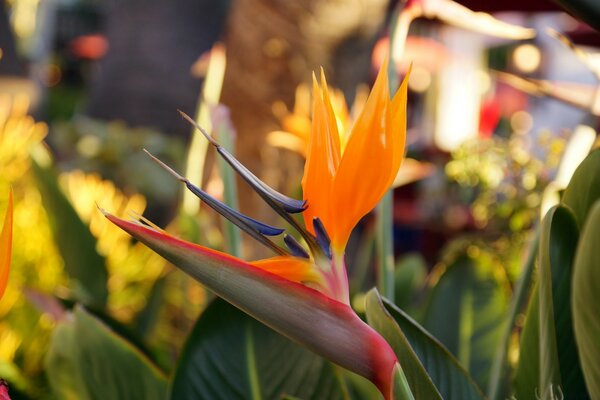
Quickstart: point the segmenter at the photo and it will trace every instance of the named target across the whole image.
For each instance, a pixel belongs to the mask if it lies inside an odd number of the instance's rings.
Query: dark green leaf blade
[[[577,224],[572,213],[566,207],[558,206],[549,211],[543,221],[539,252],[540,280],[539,288],[540,358],[541,373],[540,378],[540,393],[544,394],[551,386],[560,385],[562,391],[566,398],[580,398],[584,399],[588,397],[583,379],[575,343],[570,305],[572,268],[579,234]]]
[[[65,398],[131,400],[164,400],[167,390],[167,381],[162,372],[152,364],[144,354],[98,319],[80,307],[76,307],[74,313],[66,318],[57,328],[46,363],[53,388],[62,397],[66,393],[76,393],[75,397],[70,396]],[[57,370],[61,372],[62,379],[55,381]],[[66,389],[63,385],[70,385]]]
[[[514,289],[508,318],[505,322],[503,337],[497,350],[492,368],[490,380],[487,395],[490,400],[498,400],[507,398],[510,388],[510,381],[513,372],[510,367],[508,356],[511,345],[511,340],[518,316],[523,312],[528,305],[529,298],[532,291],[532,279],[534,268],[537,258],[539,243],[540,230],[538,227],[535,232],[532,240],[527,247],[527,255],[521,273],[521,275]]]
[[[221,299],[216,299],[199,318],[184,348],[171,384],[170,399],[189,399],[231,400],[240,399],[280,399],[284,394],[305,399],[344,399],[344,391],[333,366],[325,360],[278,334]]]
[[[600,238],[600,201],[597,201],[590,212],[586,223],[582,231],[575,259],[573,282],[572,310],[576,342],[583,372],[589,393],[593,399],[600,399],[600,303],[597,298],[600,291],[600,254],[599,250]]]
[[[540,371],[539,321],[539,291],[537,283],[532,290],[530,302],[528,306],[524,325],[520,340],[519,360],[513,380],[513,387],[516,399],[525,399],[533,396],[535,397],[538,390]]]
[[[50,168],[42,167],[32,160],[32,169],[36,178],[42,198],[43,204],[48,216],[53,235],[65,264],[65,269],[72,281],[74,294],[78,300],[87,305],[91,305],[102,308],[105,304],[108,296],[107,283],[108,275],[104,258],[96,252],[96,241],[85,224],[81,220],[74,209],[57,184],[57,178],[55,172]]]
[[[505,286],[499,279],[491,260],[483,259],[476,259],[463,255],[447,267],[432,290],[425,313],[423,327],[449,349],[473,377],[480,387],[487,387],[497,347],[501,342],[509,300]]]
[[[407,341],[412,351],[416,356],[439,392],[444,399],[485,399],[484,395],[470,376],[448,350],[408,315],[387,300],[383,299],[386,314],[390,316]],[[412,367],[400,360],[408,378]],[[420,397],[414,393],[417,399],[431,397]]]
[[[367,293],[366,302],[366,314],[369,325],[382,335],[387,342],[391,345],[405,374],[411,390],[416,399],[441,399],[443,398],[431,379],[402,331],[392,317],[385,309],[377,289],[373,289]]]
[[[526,398],[538,396],[546,397],[560,390],[566,398],[587,399],[588,395],[585,387],[575,344],[570,306],[572,266],[578,239],[578,229],[573,214],[565,207],[559,206],[551,209],[547,214],[542,224],[538,255],[540,277],[538,284],[534,287],[520,343],[520,357],[514,380],[515,394],[517,398]]]
[[[584,225],[588,213],[593,205],[600,197],[600,149],[591,152],[577,168],[563,195],[562,202],[571,208],[575,215],[580,229]]]

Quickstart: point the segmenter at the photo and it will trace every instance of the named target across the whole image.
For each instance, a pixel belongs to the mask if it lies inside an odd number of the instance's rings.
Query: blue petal
[[[313,220],[313,226],[316,236],[317,242],[327,257],[331,259],[330,239],[326,231],[324,226],[319,218],[315,217]]]
[[[302,246],[293,236],[289,235],[285,235],[284,237],[284,241],[290,251],[291,251],[292,255],[303,258],[309,259],[310,257],[308,253]]]
[[[306,208],[306,201],[294,199],[284,195],[278,192],[263,182],[251,172],[230,153],[222,147],[218,145],[216,147],[219,153],[232,168],[238,172],[247,183],[264,199],[268,202],[269,199],[289,213],[298,213],[304,211]]]

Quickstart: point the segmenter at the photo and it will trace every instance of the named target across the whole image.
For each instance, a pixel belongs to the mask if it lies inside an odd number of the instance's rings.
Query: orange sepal
[[[354,124],[334,180],[331,206],[334,224],[323,223],[330,234],[333,247],[343,248],[353,228],[363,216],[367,214],[379,201],[389,186],[390,176],[395,176],[396,171],[392,171],[398,140],[394,135],[395,129],[391,129],[392,122],[391,105],[389,94],[386,62],[381,68],[373,88],[361,114]]]
[[[307,283],[322,284],[322,276],[315,270],[314,265],[310,260],[295,257],[285,256],[274,257],[250,262],[251,265],[294,282],[303,283]]]
[[[12,245],[13,215],[13,196],[12,189],[9,193],[8,205],[5,216],[2,230],[0,234],[0,300],[2,297],[7,285],[11,261]]]
[[[303,197],[307,202],[307,209],[303,212],[306,228],[314,234],[312,223],[314,217],[318,217],[327,225],[327,221],[331,221],[330,211],[331,193],[334,177],[339,164],[340,156],[339,140],[336,123],[331,121],[331,104],[327,105],[325,101],[330,102],[326,91],[321,91],[315,77],[313,75],[313,111],[311,135],[310,135],[302,183]]]
[[[393,98],[391,104],[391,110],[392,118],[391,125],[392,135],[395,141],[394,148],[394,153],[392,163],[392,171],[396,171],[396,173],[391,173],[387,187],[391,186],[395,179],[405,154],[407,115],[406,115],[408,88],[408,82],[412,68],[412,64],[411,63],[401,84]]]

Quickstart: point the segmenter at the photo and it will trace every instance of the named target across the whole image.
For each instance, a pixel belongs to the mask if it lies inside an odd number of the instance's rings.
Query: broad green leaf
[[[562,202],[571,208],[574,213],[580,228],[584,226],[587,215],[593,205],[600,197],[600,148],[590,153],[579,166],[576,170],[564,193]]]
[[[572,213],[565,207],[560,206],[551,209],[547,214],[542,224],[538,255],[540,276],[538,284],[534,287],[521,339],[519,363],[516,371],[514,385],[516,398],[527,398],[538,396],[546,399],[560,390],[566,398],[587,398],[585,386],[583,382],[574,340],[570,307],[572,266],[578,237],[578,229]]]
[[[376,386],[368,380],[357,374],[353,373],[348,370],[340,370],[343,378],[344,385],[348,392],[350,399],[360,400],[361,399],[381,399],[382,396]]]
[[[429,332],[454,354],[464,367],[468,370],[480,387],[487,387],[492,365],[497,347],[501,342],[508,304],[508,295],[503,283],[498,278],[491,261],[482,258],[476,260],[464,255],[447,267],[431,291],[426,310],[423,326]]]
[[[406,377],[403,371],[401,366],[397,363],[394,369],[393,388],[393,400],[415,400],[410,388]]]
[[[527,311],[524,325],[520,340],[519,360],[513,381],[514,392],[517,399],[525,399],[530,398],[535,395],[538,391],[540,372],[539,319],[539,305],[538,284],[536,284],[532,290],[530,302]]]
[[[508,319],[505,322],[503,337],[497,350],[491,372],[490,381],[488,387],[488,396],[490,400],[500,400],[508,397],[509,385],[511,372],[508,363],[508,355],[511,342],[511,337],[515,328],[515,323],[518,316],[527,305],[527,301],[532,290],[532,286],[531,282],[538,251],[539,243],[540,229],[536,229],[534,238],[528,246],[527,255],[519,280],[513,293]]]
[[[174,400],[185,399],[229,400],[242,399],[279,399],[285,395],[307,399],[343,399],[344,390],[332,365],[320,357],[285,338],[221,299],[215,299],[199,318],[185,345],[171,384],[170,398]]]
[[[164,276],[159,278],[154,282],[149,294],[145,307],[135,316],[134,326],[135,332],[142,338],[148,338],[150,335],[158,320],[160,311],[163,304],[165,288],[167,283],[167,278]]]
[[[600,399],[600,303],[598,299],[600,292],[600,201],[597,201],[590,212],[581,234],[576,254],[573,277],[573,285],[572,308],[575,336],[579,355],[583,372],[589,393],[592,399]]]
[[[540,371],[539,392],[543,398],[550,395],[549,389],[560,386],[562,392],[566,398],[587,398],[587,395],[578,359],[574,337],[570,304],[572,267],[579,234],[576,222],[571,212],[562,205],[551,209],[546,215],[543,222],[538,259],[540,275],[539,286],[539,323]]]
[[[160,400],[164,399],[167,391],[167,383],[163,374],[135,347],[113,331],[101,321],[80,307],[76,307],[75,311],[71,314],[56,328],[46,362],[46,368],[52,388],[59,398],[66,399]]]
[[[81,370],[78,364],[74,347],[77,339],[75,331],[74,321],[71,319],[62,321],[55,329],[53,333],[50,345],[45,361],[45,371],[52,390],[57,399],[62,400],[87,400],[92,399],[88,393],[81,375]]]
[[[417,291],[424,286],[427,274],[427,266],[423,258],[420,254],[416,253],[405,256],[396,263],[395,272],[395,303],[399,308],[406,309],[414,298]]]
[[[412,392],[416,399],[442,399],[443,397],[435,386],[431,378],[403,332],[393,318],[386,310],[376,289],[372,289],[366,296],[366,314],[368,323],[385,338],[392,347],[403,369]]]
[[[104,258],[99,255],[96,250],[96,241],[85,224],[81,220],[72,206],[62,192],[57,183],[57,179],[53,170],[41,166],[32,160],[32,166],[42,198],[43,203],[52,229],[53,235],[65,264],[65,269],[72,281],[74,293],[78,300],[85,304],[100,307],[104,307],[108,295],[107,286],[107,272]]]
[[[384,298],[383,303],[388,315],[390,315],[401,331],[439,392],[444,399],[484,399],[483,393],[468,373],[445,347],[407,314]],[[409,368],[406,364],[404,370]]]

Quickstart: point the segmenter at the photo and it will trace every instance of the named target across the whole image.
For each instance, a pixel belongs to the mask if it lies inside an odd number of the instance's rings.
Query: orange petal
[[[320,274],[315,268],[314,264],[309,260],[295,257],[285,256],[278,256],[271,258],[250,262],[251,265],[291,281],[302,283],[311,283],[322,284],[322,278]]]
[[[396,158],[396,145],[398,141],[394,135],[395,129],[391,129],[392,119],[387,76],[387,61],[381,68],[371,93],[361,114],[356,121],[349,138],[336,175],[334,181],[332,200],[333,225],[324,224],[330,234],[334,248],[342,249],[345,245],[352,230],[359,220],[375,206],[389,187],[391,176],[396,176],[392,168]]]
[[[2,230],[0,234],[0,297],[1,299],[6,288],[9,274],[11,258],[12,248],[13,211],[13,195],[11,190],[9,194],[8,204]]]
[[[321,68],[320,73],[322,96],[325,107],[327,114],[327,118],[331,142],[333,148],[337,149],[337,153],[333,155],[337,158],[336,165],[340,164],[339,163],[340,155],[340,138],[338,126],[338,120],[336,116],[332,102],[323,68]],[[340,112],[341,110],[335,110]]]
[[[411,64],[401,84],[392,100],[391,106],[392,120],[390,128],[391,130],[391,134],[394,138],[394,157],[392,163],[392,173],[388,185],[391,186],[395,179],[405,154],[407,114],[406,116],[407,100],[407,95],[408,81],[412,68],[412,64]]]
[[[313,233],[312,221],[314,217],[319,217],[327,225],[327,221],[331,220],[330,214],[331,194],[334,176],[338,167],[340,158],[339,138],[337,134],[337,127],[335,123],[331,124],[331,117],[333,113],[329,101],[324,101],[324,97],[328,100],[327,90],[321,91],[315,77],[313,75],[313,111],[312,126],[302,182],[303,196],[309,208],[303,213],[307,229]]]

